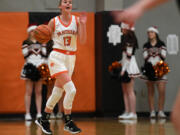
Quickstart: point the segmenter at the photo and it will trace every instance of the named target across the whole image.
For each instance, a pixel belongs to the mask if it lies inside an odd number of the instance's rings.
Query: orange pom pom
[[[112,63],[113,64],[108,67],[109,72],[113,72],[111,71],[116,68],[120,68],[122,66],[121,63],[120,63],[117,61],[116,61]]]
[[[155,71],[155,76],[158,78],[162,78],[162,77],[170,72],[170,70],[168,66],[168,64],[163,61],[158,62],[154,67],[153,67]]]

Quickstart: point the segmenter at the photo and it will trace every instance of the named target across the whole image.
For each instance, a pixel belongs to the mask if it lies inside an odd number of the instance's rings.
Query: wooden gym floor
[[[78,135],[176,135],[172,123],[168,120],[152,120],[145,118],[139,118],[138,121],[119,121],[114,118],[76,118],[75,120],[77,124],[80,128],[82,128],[83,132]],[[33,121],[31,122],[25,122],[21,120],[10,120],[6,121],[0,121],[0,135],[44,135],[39,127],[37,127]],[[51,120],[51,128],[53,131],[53,135],[71,135],[63,130],[63,121],[61,120]]]

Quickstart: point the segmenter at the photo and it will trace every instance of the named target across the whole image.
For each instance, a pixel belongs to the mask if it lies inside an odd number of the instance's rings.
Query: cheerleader
[[[43,132],[47,134],[52,134],[52,132],[50,128],[49,118],[51,113],[52,113],[53,109],[56,104],[61,98],[63,94],[64,90],[65,91],[64,102],[63,100],[64,114],[64,119],[65,121],[64,130],[69,132],[73,134],[80,133],[81,129],[77,127],[73,120],[72,119],[71,113],[73,101],[76,93],[76,89],[74,84],[71,78],[74,68],[75,64],[77,45],[77,37],[79,37],[79,40],[83,45],[86,41],[86,24],[87,18],[85,14],[81,14],[79,18],[73,15],[71,15],[72,7],[72,0],[60,0],[59,3],[59,7],[61,11],[61,14],[51,19],[48,25],[51,28],[52,32],[52,38],[54,42],[53,50],[50,54],[48,61],[49,68],[50,70],[51,76],[56,78],[55,85],[53,89],[52,93],[47,102],[45,110],[41,118],[35,121],[37,125],[41,127]]]
[[[128,77],[130,78],[130,82],[123,82],[123,79],[122,81],[122,85],[123,95],[125,107],[125,112],[121,115],[117,117],[120,119],[137,119],[136,108],[136,97],[134,91],[134,78],[138,77],[140,76],[140,72],[137,65],[135,57],[135,51],[138,47],[137,39],[133,30],[128,24],[122,23],[121,26],[123,35],[122,38],[122,49],[123,47],[122,60],[119,62],[122,64],[122,68],[121,75],[122,76],[126,73],[128,73]]]
[[[162,60],[164,61],[166,57],[166,47],[163,41],[160,40],[159,36],[159,32],[157,28],[155,27],[149,27],[147,31],[148,39],[147,43],[144,44],[143,50],[143,54],[145,62],[145,64],[151,63],[153,67],[155,65],[160,61]],[[164,77],[155,80],[147,77],[143,77],[143,79],[145,79],[147,85],[148,91],[148,99],[150,110],[150,116],[151,118],[156,117],[156,114],[154,106],[154,87],[156,84],[159,94],[159,102],[158,107],[159,111],[158,113],[158,117],[163,118],[167,117],[166,116],[163,111],[164,107],[165,97],[165,86],[167,81],[167,77],[166,76],[162,76]]]
[[[44,58],[46,54],[46,47],[38,43],[33,36],[33,32],[36,27],[38,26],[34,25],[31,25],[33,26],[28,27],[27,31],[28,33],[28,38],[23,42],[22,47],[22,52],[24,56],[25,62],[24,67],[21,73],[21,78],[25,80],[26,87],[25,100],[25,107],[26,109],[25,120],[32,120],[32,118],[30,114],[30,110],[31,98],[33,89],[35,90],[36,100],[37,113],[36,117],[38,118],[41,117],[41,111],[42,97],[41,93],[42,89],[42,82],[40,78],[40,74],[37,69],[37,67],[43,63],[44,63]],[[31,74],[33,73],[28,74],[28,71],[32,71],[32,70],[36,71],[36,74]],[[28,68],[29,66],[29,70]]]

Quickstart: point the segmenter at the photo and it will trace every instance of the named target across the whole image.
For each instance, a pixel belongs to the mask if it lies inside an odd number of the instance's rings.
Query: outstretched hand
[[[118,11],[114,11],[111,13],[114,19],[115,23],[119,23],[124,22],[130,25],[131,26],[133,26],[138,18],[140,18],[140,17],[143,13],[140,8],[137,8],[134,6],[131,7],[124,10]]]
[[[81,24],[86,24],[87,20],[87,13],[83,12],[80,14],[79,20]]]

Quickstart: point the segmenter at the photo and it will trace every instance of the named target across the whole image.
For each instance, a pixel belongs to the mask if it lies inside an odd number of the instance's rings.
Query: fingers
[[[112,17],[114,18],[114,22],[117,23],[118,23],[124,22],[130,25],[130,27],[133,27],[135,22],[133,18],[131,17],[130,17],[129,13],[125,10],[121,10],[119,11],[115,11],[111,12]]]
[[[87,12],[81,12],[80,15],[79,20],[80,18],[80,22],[85,23],[87,22]]]
[[[87,12],[82,12],[81,11],[80,16],[87,16]]]

